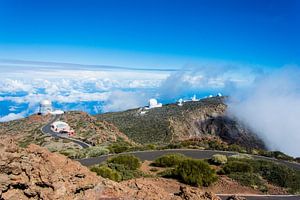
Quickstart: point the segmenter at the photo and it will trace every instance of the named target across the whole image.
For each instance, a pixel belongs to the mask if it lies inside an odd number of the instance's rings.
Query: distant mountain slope
[[[165,105],[161,108],[156,108],[149,110],[146,114],[142,115],[140,113],[141,109],[134,109],[122,112],[108,113],[97,115],[98,119],[107,121],[113,123],[124,133],[130,138],[139,143],[165,143],[179,141],[197,137],[218,136],[224,141],[233,144],[233,143],[241,145],[245,147],[264,148],[264,144],[257,136],[244,126],[236,121],[226,116],[225,113],[227,107],[224,101],[224,97],[213,97],[194,102],[185,102],[181,107],[176,104],[171,104]]]

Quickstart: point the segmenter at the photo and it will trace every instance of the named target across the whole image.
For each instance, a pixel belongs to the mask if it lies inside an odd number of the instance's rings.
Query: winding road
[[[185,149],[171,149],[167,150],[157,150],[147,151],[125,152],[120,154],[131,154],[136,156],[142,160],[142,161],[147,160],[153,160],[162,155],[170,153],[180,153],[192,158],[201,159],[206,159],[210,158],[215,154],[220,154],[224,155],[229,156],[237,154],[236,152],[223,151],[209,150]],[[65,137],[51,130],[51,124],[56,121],[58,121],[61,117],[61,115],[55,115],[51,121],[40,129],[45,134],[50,135],[55,138],[60,138],[69,140],[79,145],[83,148],[91,147],[91,145],[86,143],[82,141],[71,138]],[[244,194],[237,195],[244,197],[248,200],[300,200],[300,196],[296,195],[266,195]],[[76,160],[85,166],[91,166],[103,162],[116,154],[108,154],[110,155],[105,155],[97,157]],[[275,162],[280,163],[297,170],[300,170],[300,164],[276,159],[272,158],[254,155],[250,155],[254,158],[257,159],[270,160]],[[224,200],[233,194],[216,194],[223,200]]]
[[[206,159],[210,158],[215,154],[220,154],[228,156],[234,155],[239,153],[227,151],[205,150],[189,149],[171,149],[167,150],[157,150],[147,151],[125,152],[120,154],[131,154],[138,157],[139,158],[143,161],[146,160],[155,160],[156,158],[165,154],[172,153],[180,153],[186,155],[186,156],[198,159]],[[86,166],[90,166],[101,163],[110,157],[116,155],[114,154],[108,154],[110,155],[105,155],[97,157],[81,159],[77,160],[83,165]],[[257,159],[269,160],[286,165],[289,167],[294,168],[292,169],[300,170],[300,164],[296,163],[279,160],[272,158],[254,155],[250,155],[254,158]]]
[[[153,160],[162,155],[170,153],[180,153],[192,158],[203,159],[211,158],[215,154],[220,154],[228,156],[238,154],[235,152],[220,151],[208,150],[182,149],[173,149],[171,150],[163,150],[147,151],[125,152],[120,154],[131,154],[141,159],[142,161],[147,160]],[[248,200],[300,200],[300,195],[266,195],[244,194],[239,194],[238,196],[244,197]],[[92,158],[80,159],[78,160],[82,165],[87,166],[91,166],[105,161],[110,157],[116,155],[114,154]],[[297,170],[300,170],[300,164],[294,163],[289,162],[266,157],[250,155],[256,159],[271,160],[288,166]],[[233,194],[217,194],[222,200],[226,200],[226,199]]]
[[[69,140],[79,145],[83,148],[87,148],[91,146],[91,145],[82,141],[72,138],[71,138],[67,136],[65,136],[61,134],[55,133],[57,132],[52,131],[51,126],[52,123],[59,120],[60,119],[62,115],[54,115],[53,119],[46,124],[46,125],[41,128],[42,133],[47,134],[55,138],[59,138]]]

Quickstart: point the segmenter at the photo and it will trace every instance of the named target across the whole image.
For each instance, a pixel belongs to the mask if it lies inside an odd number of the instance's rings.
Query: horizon
[[[94,114],[125,110],[146,105],[149,99],[154,98],[163,103],[174,102],[181,98],[190,98],[195,94],[199,98],[220,93],[230,96],[234,101],[228,103],[228,113],[232,116],[237,117],[263,137],[272,148],[282,148],[281,141],[285,138],[284,131],[289,132],[291,149],[283,149],[291,152],[298,148],[295,142],[299,141],[300,134],[295,119],[300,113],[300,38],[300,1],[294,0],[263,1],[257,0],[198,0],[164,0],[160,1],[114,0],[110,1],[100,0],[49,0],[41,1],[1,0],[0,8],[0,122],[23,118],[37,112],[40,101],[47,99],[52,101],[55,108],[66,110],[79,110]]]
[[[167,1],[93,1],[42,1],[31,0],[26,2],[17,0],[7,1],[0,2],[0,39],[1,101],[5,101],[14,108],[20,105],[21,109],[1,109],[0,118],[12,113],[26,115],[33,113],[38,103],[35,99],[48,99],[53,100],[73,97],[66,90],[85,96],[91,94],[99,97],[99,101],[103,101],[103,94],[130,91],[130,97],[133,93],[141,93],[144,98],[133,99],[132,106],[140,106],[153,96],[163,102],[169,102],[179,98],[194,94],[201,96],[219,92],[229,95],[239,88],[249,85],[263,74],[267,74],[288,66],[299,66],[299,39],[300,31],[297,27],[299,20],[297,13],[300,8],[298,1],[246,1],[240,2],[235,0],[225,1]],[[90,113],[104,112],[100,109],[95,109],[94,105],[66,105],[65,109],[81,109]],[[174,94],[167,94],[170,89],[170,81],[183,72],[181,83],[186,85],[185,90],[179,85],[171,89]],[[69,103],[80,104],[80,97]],[[116,106],[111,111],[122,110],[122,106]],[[80,72],[86,80],[77,76]],[[82,98],[82,102],[88,102],[88,98]],[[64,83],[66,88],[59,89]],[[123,109],[130,108],[126,105]]]

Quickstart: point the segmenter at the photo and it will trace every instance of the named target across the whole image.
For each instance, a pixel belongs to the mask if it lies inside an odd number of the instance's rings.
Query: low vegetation
[[[263,192],[267,192],[268,190],[267,186],[266,185],[266,181],[262,179],[262,178],[259,174],[255,173],[247,173],[235,172],[237,173],[232,173],[228,175],[231,178],[237,181],[243,185],[246,186],[251,187],[256,189],[256,188]]]
[[[209,165],[209,164],[202,160],[194,159],[186,159],[179,163],[176,167],[173,172],[174,177],[178,178],[181,182],[191,185],[196,186],[208,186],[217,180],[217,177],[215,171]]]
[[[156,159],[153,163],[154,166],[163,167],[169,168],[158,174],[161,176],[168,178],[174,178],[184,183],[194,186],[208,186],[217,180],[216,172],[210,167],[208,163],[202,160],[189,158],[181,154],[168,154],[160,157]]]
[[[125,155],[120,155],[110,158],[107,162],[107,163],[112,164],[116,164],[123,165],[125,169],[131,170],[135,170],[139,168],[141,164],[141,163],[140,159],[133,155],[129,154],[123,154]]]
[[[141,161],[136,157],[132,155],[119,155],[107,160],[107,162],[106,163],[98,165],[91,167],[91,171],[95,172],[100,176],[116,181],[121,181],[146,176],[144,173],[139,170],[140,164],[141,166]]]
[[[270,161],[250,159],[239,159],[230,157],[227,162],[222,168],[222,169],[217,172],[220,174],[225,174],[241,183],[242,184],[247,186],[258,187],[262,191],[266,191],[266,187],[265,183],[268,182],[275,185],[286,188],[291,192],[294,193],[300,192],[300,171],[294,170],[284,165],[275,163]]]
[[[109,150],[105,147],[101,146],[93,146],[88,148],[82,149],[64,149],[58,152],[72,159],[77,159],[93,157],[97,157],[102,155],[106,155],[109,154]]]
[[[178,165],[180,163],[187,157],[182,154],[176,153],[174,154],[166,154],[158,158],[154,161],[152,165],[158,167],[174,167]]]
[[[210,160],[209,160],[211,164],[218,165],[222,165],[227,163],[227,156],[219,154],[215,154],[215,156],[214,154]]]
[[[247,162],[240,161],[238,160],[233,160],[235,161],[231,161],[224,165],[222,169],[223,170],[225,174],[229,174],[238,172],[241,173],[252,173],[253,171],[253,167]]]
[[[120,181],[122,178],[120,174],[116,170],[112,169],[107,166],[103,165],[104,166],[96,166],[91,168],[91,171],[98,173],[96,174],[103,177],[103,178],[107,178],[114,181]]]

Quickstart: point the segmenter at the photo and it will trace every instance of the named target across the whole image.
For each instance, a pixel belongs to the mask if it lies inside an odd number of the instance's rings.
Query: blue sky
[[[287,64],[299,64],[300,60],[299,40],[300,30],[300,22],[299,18],[300,4],[297,0],[226,0],[137,0],[105,0],[42,0],[0,0],[0,57],[5,58],[29,60],[58,61],[81,63],[118,65],[146,67],[178,68],[186,63],[196,63],[200,60],[225,60],[278,67]]]
[[[147,100],[154,97],[164,103],[174,101],[179,98],[190,98],[194,93],[201,97],[220,92],[228,94],[235,90],[250,85],[266,73],[287,65],[299,65],[300,61],[300,27],[300,2],[295,0],[160,0],[42,0],[0,0],[0,121],[23,117],[36,112],[39,101],[46,98],[52,100],[57,108],[68,110],[83,110],[93,114],[110,111],[122,110],[147,104]]]

